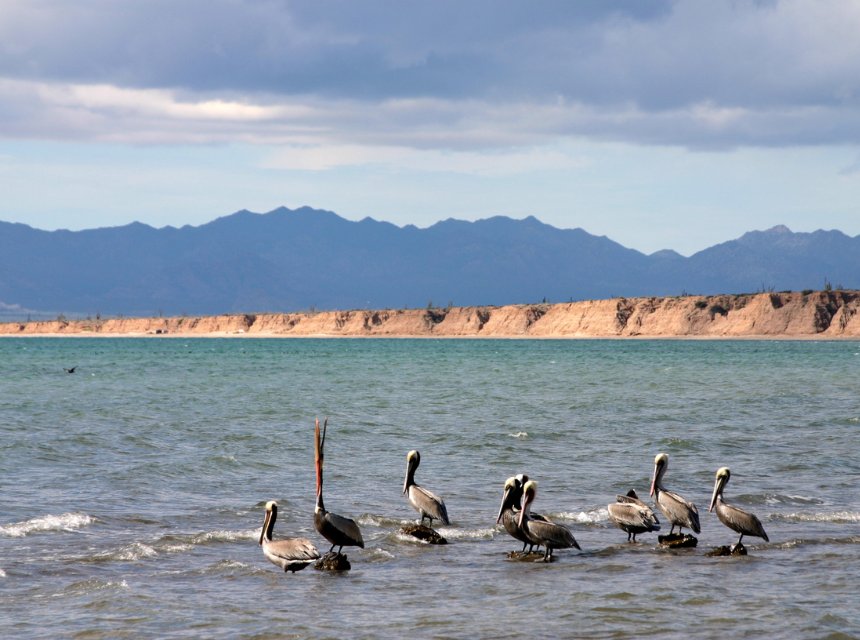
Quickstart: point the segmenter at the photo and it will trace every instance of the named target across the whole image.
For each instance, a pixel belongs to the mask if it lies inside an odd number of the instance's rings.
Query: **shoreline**
[[[860,340],[860,290],[843,290],[672,297],[616,298],[578,302],[410,309],[361,310],[159,317],[0,322],[0,337],[270,338],[515,339],[609,339]]]

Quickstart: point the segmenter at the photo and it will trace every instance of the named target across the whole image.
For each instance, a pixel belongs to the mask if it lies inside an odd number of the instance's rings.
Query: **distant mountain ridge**
[[[686,257],[669,250],[647,255],[581,229],[558,229],[531,217],[519,220],[499,216],[473,222],[448,219],[423,230],[411,225],[401,227],[369,218],[349,222],[333,213],[304,207],[293,211],[283,207],[264,214],[240,211],[199,226],[154,228],[140,223],[82,231],[41,231],[22,224],[0,222],[0,309],[4,316],[36,310],[80,314],[128,315],[201,314],[317,309],[400,308],[433,305],[489,305],[605,298],[615,296],[655,296],[819,289],[826,283],[860,289],[860,236],[852,238],[838,231],[792,232],[784,226],[749,233]]]

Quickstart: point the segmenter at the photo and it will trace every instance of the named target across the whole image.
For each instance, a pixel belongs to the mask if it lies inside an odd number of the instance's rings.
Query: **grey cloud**
[[[860,12],[854,2],[832,0],[813,3],[788,0],[766,2],[570,1],[500,2],[496,0],[427,2],[325,0],[301,2],[203,0],[130,2],[45,0],[12,2],[0,0],[0,78],[21,81],[24,87],[44,83],[108,84],[124,88],[169,89],[190,100],[233,99],[261,105],[300,104],[319,109],[316,115],[237,124],[198,122],[188,136],[255,139],[263,125],[288,133],[305,125],[327,130],[341,140],[369,138],[394,144],[487,146],[538,143],[558,135],[577,135],[641,143],[709,147],[760,145],[857,143],[860,93]],[[0,127],[7,136],[48,123],[51,130],[68,126],[68,135],[87,137],[91,129],[136,126],[175,135],[175,123],[125,114],[119,109],[47,107],[34,88],[30,115],[23,96],[4,108],[15,116]],[[392,108],[392,102],[427,99],[426,107],[410,110]]]

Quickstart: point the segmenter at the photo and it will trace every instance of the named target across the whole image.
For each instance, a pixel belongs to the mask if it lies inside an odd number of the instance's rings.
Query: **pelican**
[[[553,550],[573,547],[577,549],[581,549],[569,529],[562,525],[530,518],[530,507],[536,496],[537,490],[537,482],[529,480],[523,487],[522,507],[519,516],[518,526],[531,543],[538,545],[544,545],[546,549],[544,557],[545,562],[550,560]]]
[[[660,530],[660,523],[651,508],[639,499],[635,491],[631,489],[626,495],[616,495],[617,502],[608,505],[610,519],[622,530],[628,534],[628,542],[636,542],[636,534]]]
[[[277,517],[277,502],[270,501],[265,504],[265,518],[259,541],[265,556],[272,563],[282,568],[285,572],[290,571],[295,572],[305,568],[308,564],[320,558],[320,554],[312,542],[305,538],[290,538],[273,541],[272,534]]]
[[[528,481],[528,476],[521,474],[506,479],[501,505],[496,522],[502,524],[507,533],[516,539],[524,543],[521,553],[526,552],[526,546],[530,546],[529,552],[534,548],[535,544],[530,541],[519,527],[518,522],[524,483]],[[536,513],[530,513],[529,517],[534,520],[549,522],[544,516]]]
[[[327,427],[327,418],[324,423],[321,436],[318,418],[315,423],[315,459],[316,481],[316,502],[314,516],[314,524],[317,531],[332,544],[329,554],[337,547],[340,554],[343,546],[357,546],[364,549],[364,544],[361,532],[357,524],[354,520],[329,512],[325,509],[322,490],[323,486],[323,468],[325,435]]]
[[[407,495],[409,501],[413,507],[421,516],[419,524],[423,524],[425,518],[429,519],[431,526],[433,519],[440,520],[442,524],[449,525],[450,523],[444,501],[438,496],[415,483],[414,476],[420,462],[420,453],[416,450],[412,450],[407,455],[407,470],[402,494]]]
[[[714,489],[708,511],[713,511],[715,507],[719,519],[724,525],[740,534],[737,544],[732,546],[732,550],[741,545],[742,537],[746,535],[762,538],[766,541],[770,541],[759,519],[753,514],[724,502],[722,493],[731,476],[729,467],[722,467],[717,471]]]
[[[683,527],[691,528],[694,533],[700,533],[700,525],[698,511],[696,505],[686,500],[678,494],[665,489],[662,484],[662,478],[668,466],[668,454],[660,453],[655,458],[655,467],[650,491],[650,495],[654,497],[658,506],[671,524],[670,535],[674,532],[675,525],[679,527],[679,536]]]

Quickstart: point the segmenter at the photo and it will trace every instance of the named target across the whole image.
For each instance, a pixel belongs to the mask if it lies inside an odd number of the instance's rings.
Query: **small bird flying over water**
[[[698,511],[696,505],[686,500],[678,494],[665,489],[662,484],[662,479],[667,469],[669,456],[663,452],[655,456],[655,465],[650,492],[658,506],[671,524],[670,535],[674,532],[675,525],[679,527],[679,535],[683,527],[691,529],[696,533],[700,533],[700,525]]]
[[[327,427],[327,419],[325,419],[321,434],[318,418],[315,423],[315,459],[316,481],[316,503],[314,517],[314,522],[316,530],[333,545],[328,553],[332,553],[336,545],[340,554],[343,546],[357,546],[364,549],[364,543],[360,529],[354,520],[329,512],[325,508],[323,500],[323,467],[325,438]]]
[[[76,372],[77,366],[74,366],[70,368],[64,368],[64,371],[68,374],[72,374]]]
[[[553,550],[573,547],[577,549],[581,548],[568,528],[559,524],[531,519],[530,514],[530,507],[536,496],[537,490],[537,483],[531,480],[526,482],[523,488],[522,506],[519,516],[519,526],[531,543],[545,546],[546,550],[543,561],[549,561],[552,556]]]
[[[738,541],[731,549],[734,549],[741,545],[742,537],[746,535],[762,538],[766,541],[770,541],[759,519],[751,513],[727,503],[723,499],[723,491],[731,476],[730,468],[722,467],[716,473],[715,484],[709,508],[709,512],[716,508],[716,513],[720,521],[729,528],[740,534]]]
[[[622,530],[628,534],[628,541],[636,542],[636,534],[660,530],[659,521],[651,508],[639,499],[635,491],[631,488],[626,495],[617,495],[617,502],[608,505],[610,519]]]
[[[415,483],[414,476],[420,462],[420,453],[416,450],[412,450],[407,455],[407,470],[402,493],[407,496],[410,503],[421,516],[419,524],[423,524],[424,519],[428,518],[431,525],[434,518],[446,525],[450,524],[445,503],[440,497]]]
[[[279,540],[272,540],[272,533],[277,517],[277,502],[270,501],[265,504],[265,517],[259,541],[265,557],[274,564],[280,567],[286,572],[295,572],[305,568],[310,563],[320,558],[320,554],[312,542],[305,538],[287,538]]]

